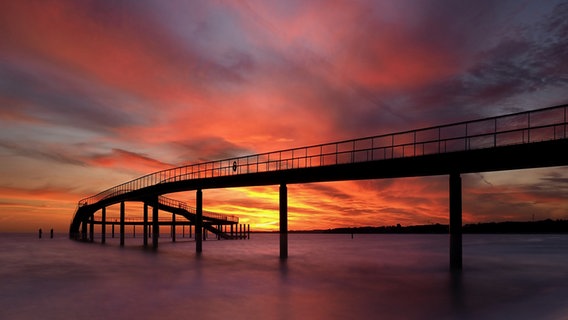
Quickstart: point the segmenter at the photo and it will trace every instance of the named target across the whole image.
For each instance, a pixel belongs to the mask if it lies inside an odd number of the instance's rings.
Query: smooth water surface
[[[464,271],[460,274],[449,273],[449,240],[447,235],[356,235],[352,240],[350,235],[289,234],[289,257],[285,263],[279,260],[279,239],[277,234],[253,234],[250,240],[209,240],[204,242],[202,256],[195,255],[195,242],[186,238],[173,243],[163,235],[158,251],[143,250],[141,238],[126,238],[126,247],[120,249],[117,239],[107,239],[107,244],[74,242],[61,235],[51,238],[38,239],[32,235],[0,234],[0,319],[159,319],[457,319],[568,319],[568,235],[464,235]]]

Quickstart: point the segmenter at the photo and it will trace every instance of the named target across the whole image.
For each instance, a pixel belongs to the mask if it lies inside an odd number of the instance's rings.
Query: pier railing
[[[170,207],[182,209],[192,214],[196,214],[196,210],[195,207],[190,206],[186,203],[181,201],[165,197],[166,196],[159,196],[158,199],[159,204]],[[202,216],[207,219],[212,219],[238,223],[239,217],[227,215],[205,211],[202,212]]]
[[[89,205],[107,198],[163,183],[246,174],[344,164],[428,155],[497,147],[551,140],[566,139],[568,135],[567,114],[568,105],[553,107],[482,119],[395,133],[284,150],[194,164],[158,171],[108,189],[96,195],[80,200],[79,205]]]

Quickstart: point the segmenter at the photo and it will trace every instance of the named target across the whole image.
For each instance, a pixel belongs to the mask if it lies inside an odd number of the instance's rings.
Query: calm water
[[[290,234],[289,239],[289,259],[285,264],[278,260],[278,235],[253,234],[251,240],[229,241],[208,240],[204,244],[202,257],[195,256],[195,242],[185,239],[172,244],[163,236],[158,252],[143,250],[141,238],[126,238],[126,248],[120,249],[117,239],[111,239],[107,245],[73,242],[61,234],[54,239],[36,239],[35,235],[0,234],[0,319],[159,319],[497,319],[568,319],[568,235],[464,235],[464,270],[460,276],[452,276],[448,270],[448,235],[354,235],[308,235]]]

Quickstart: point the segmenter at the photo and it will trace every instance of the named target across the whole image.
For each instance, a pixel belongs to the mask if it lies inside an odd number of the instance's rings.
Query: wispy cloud
[[[44,161],[50,161],[56,162],[61,164],[72,165],[84,165],[84,163],[78,159],[74,158],[67,154],[62,150],[57,150],[57,148],[51,147],[43,148],[45,147],[32,146],[24,144],[16,144],[12,142],[4,141],[0,141],[0,148],[3,148],[9,151],[12,155],[32,158],[37,160]]]
[[[93,166],[104,167],[117,169],[125,171],[133,171],[142,175],[147,172],[153,172],[173,167],[172,164],[165,163],[142,154],[119,149],[112,149],[110,153],[92,155],[84,160]]]

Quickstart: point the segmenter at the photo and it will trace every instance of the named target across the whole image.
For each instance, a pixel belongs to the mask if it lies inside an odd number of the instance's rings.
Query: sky
[[[234,1],[108,1],[26,0],[0,2],[0,231],[28,232],[43,227],[65,232],[80,199],[154,171],[182,165],[463,121],[568,103],[568,1],[556,1],[344,0]],[[289,229],[323,229],[339,227],[448,223],[448,176],[289,185]],[[463,175],[463,223],[515,220],[568,219],[568,168],[553,168]],[[236,215],[253,230],[278,230],[278,186],[204,190],[204,210]],[[194,191],[168,195],[195,204]],[[127,204],[127,216],[141,216],[140,205]]]

